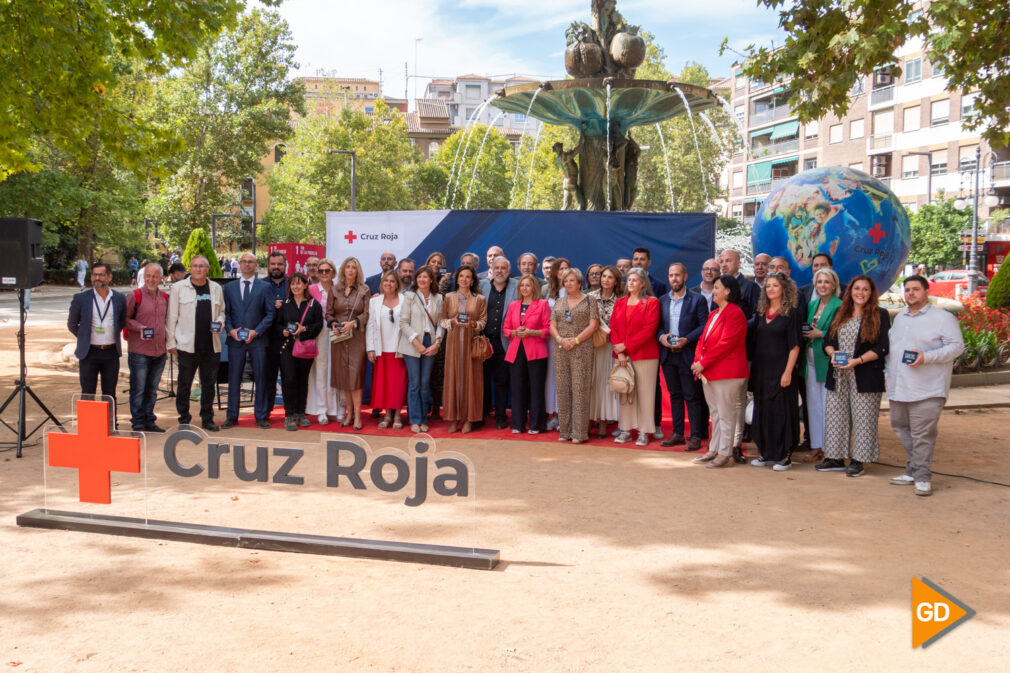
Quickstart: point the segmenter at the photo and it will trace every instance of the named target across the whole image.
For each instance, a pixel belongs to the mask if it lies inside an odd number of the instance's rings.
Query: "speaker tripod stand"
[[[49,419],[62,429],[65,429],[61,423],[38,397],[27,383],[27,370],[25,348],[25,332],[26,314],[24,289],[17,289],[20,322],[17,338],[20,360],[20,377],[15,383],[14,389],[0,408],[0,416],[14,400],[18,398],[18,416],[17,427],[13,427],[0,417],[0,423],[16,434],[16,457],[22,457],[22,449],[23,443],[40,429]],[[30,432],[26,432],[26,395],[30,395],[37,405],[45,414],[45,418]]]

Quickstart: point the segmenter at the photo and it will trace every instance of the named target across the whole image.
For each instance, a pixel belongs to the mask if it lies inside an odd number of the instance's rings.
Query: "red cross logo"
[[[347,240],[349,244],[352,244],[353,242],[357,237],[353,232],[349,230],[347,234],[343,237]]]
[[[874,245],[878,244],[880,239],[886,237],[886,233],[880,227],[879,221],[878,223],[875,223],[875,228],[868,230],[868,234],[873,238]]]
[[[79,469],[79,501],[108,505],[111,501],[111,471],[140,473],[140,442],[139,438],[113,437],[109,435],[109,403],[102,401],[77,400],[77,434],[61,433],[48,434],[49,466]]]

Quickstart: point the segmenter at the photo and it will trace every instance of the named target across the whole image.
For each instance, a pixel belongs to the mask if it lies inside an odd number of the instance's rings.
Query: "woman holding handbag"
[[[339,422],[345,419],[346,411],[343,397],[331,384],[331,351],[329,337],[329,330],[322,330],[316,340],[319,353],[309,374],[309,385],[306,408],[308,414],[316,416],[320,425],[327,425],[331,418]],[[309,287],[309,295],[316,300],[324,311],[330,296],[334,291],[337,269],[336,265],[331,259],[325,258],[318,262],[317,270],[320,280]]]
[[[487,307],[485,298],[481,295],[476,272],[472,266],[464,265],[455,271],[454,284],[457,290],[445,296],[439,325],[446,331],[445,367],[443,385],[443,419],[450,423],[448,433],[455,433],[459,428],[459,421],[463,422],[462,433],[471,432],[473,422],[483,421],[483,359],[474,350],[475,345],[479,346],[488,340],[481,335],[487,321]]]
[[[364,276],[359,260],[349,256],[341,265],[334,291],[330,293],[326,313],[326,323],[330,327],[331,367],[331,385],[343,393],[346,402],[350,402],[353,412],[354,430],[362,430],[361,403],[365,377],[366,347],[364,330],[367,323],[370,293],[364,282]],[[352,423],[352,416],[350,412],[340,427],[346,427]]]
[[[403,301],[399,292],[399,280],[394,270],[383,273],[379,283],[380,293],[369,300],[369,317],[366,333],[367,358],[374,365],[372,396],[373,408],[386,410],[385,415],[378,425],[379,429],[393,428],[398,430],[403,427],[400,411],[406,401],[407,383],[407,370],[403,357],[398,351],[400,332],[400,320]]]
[[[613,366],[613,349],[610,339],[610,321],[615,303],[624,294],[620,271],[614,266],[605,266],[600,275],[600,289],[587,293],[597,299],[600,321],[600,327],[593,336],[594,346],[594,363],[592,389],[590,400],[590,417],[593,422],[598,424],[598,438],[603,439],[607,437],[607,424],[619,421],[620,406],[618,396],[609,388],[609,374]]]
[[[400,312],[398,353],[402,354],[406,365],[408,380],[407,405],[411,433],[427,432],[429,415],[433,412],[432,373],[436,356],[439,352],[445,331],[436,321],[441,317],[443,298],[439,292],[436,270],[426,264],[416,272],[412,286],[403,296],[403,308]]]
[[[283,338],[280,356],[280,364],[285,414],[285,430],[296,431],[299,426],[307,428],[310,424],[305,413],[310,370],[318,354],[316,338],[322,330],[323,322],[322,306],[308,294],[308,280],[302,272],[295,272],[289,277],[287,298],[279,310],[274,329],[278,330]]]
[[[610,324],[612,347],[618,364],[624,366],[632,362],[635,374],[635,393],[630,404],[621,404],[619,423],[620,432],[615,439],[615,443],[625,443],[631,440],[631,430],[637,429],[638,435],[636,446],[646,446],[651,435],[656,432],[655,419],[655,395],[659,364],[659,348],[656,336],[660,320],[660,301],[651,295],[651,283],[646,271],[637,266],[629,270],[626,282],[628,294],[615,302]]]

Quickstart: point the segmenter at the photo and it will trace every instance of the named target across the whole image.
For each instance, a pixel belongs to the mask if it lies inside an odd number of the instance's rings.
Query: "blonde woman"
[[[331,385],[343,393],[352,406],[354,430],[362,430],[361,410],[362,390],[364,386],[366,354],[365,329],[368,319],[370,293],[364,282],[364,276],[359,260],[349,256],[340,266],[336,285],[327,302],[326,320],[335,341],[331,343]],[[346,427],[352,423],[350,412],[341,427]]]
[[[331,351],[328,330],[323,329],[317,338],[318,354],[314,361],[310,373],[306,409],[306,414],[316,416],[320,425],[326,425],[331,418],[342,422],[347,415],[343,397],[338,390],[331,386]],[[336,265],[329,257],[318,261],[317,271],[320,281],[309,286],[309,293],[322,307],[326,307],[335,284],[337,269]]]
[[[369,302],[369,316],[366,334],[367,358],[374,366],[372,401],[373,407],[387,410],[378,425],[379,429],[401,429],[403,424],[399,411],[406,401],[407,385],[407,369],[402,355],[398,351],[400,336],[400,323],[402,303],[399,280],[394,270],[383,273],[379,282],[380,293],[372,297]]]

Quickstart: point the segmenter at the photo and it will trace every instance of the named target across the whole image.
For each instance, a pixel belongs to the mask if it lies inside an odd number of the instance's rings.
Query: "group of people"
[[[223,341],[227,347],[229,390],[225,429],[237,423],[242,372],[249,362],[256,385],[254,415],[258,427],[269,428],[278,370],[281,376],[286,430],[332,421],[363,429],[362,401],[368,387],[378,427],[424,432],[434,417],[449,422],[449,432],[470,432],[476,424],[494,422],[498,429],[535,435],[556,429],[559,442],[585,443],[592,434],[646,447],[651,440],[697,452],[709,438],[708,450],[694,461],[715,469],[747,461],[742,446],[749,438],[759,451],[750,464],[788,470],[796,451],[805,449],[818,471],[843,471],[856,478],[878,457],[877,424],[881,394],[889,395],[892,425],[909,453],[908,468],[894,483],[914,483],[918,494],[928,495],[937,417],[949,390],[951,364],[964,346],[954,317],[928,304],[928,281],[917,275],[903,281],[907,305],[892,325],[870,277],[856,276],[843,288],[826,253],[813,257],[813,283],[796,288],[784,258],[758,254],[752,280],[740,274],[740,253],[727,249],[701,266],[702,283],[688,289],[689,268],[676,261],[666,269],[668,285],[650,278],[651,252],[642,247],[611,265],[591,264],[584,273],[562,257],[518,256],[516,275],[502,249],[493,245],[485,255],[487,270],[481,273],[478,254],[465,253],[452,273],[443,254],[435,251],[421,264],[383,252],[378,276],[368,285],[359,260],[309,259],[305,271],[287,274],[284,254],[271,253],[265,280],[257,277],[257,258],[248,252],[239,258],[240,276],[223,286],[208,279],[206,258],[193,257],[188,276],[161,292],[161,268],[155,264],[143,267],[144,286],[125,296],[110,290],[108,265],[92,266],[92,289],[74,296],[68,325],[77,338],[82,392],[95,393],[100,375],[103,393],[114,397],[121,329],[129,344],[131,420],[135,430],[160,431],[152,410],[167,352],[175,353],[179,369],[176,402],[180,423],[190,423],[189,392],[199,371],[202,428],[217,431],[212,405]],[[663,380],[674,420],[671,435],[661,432]]]

